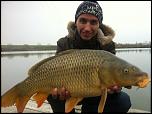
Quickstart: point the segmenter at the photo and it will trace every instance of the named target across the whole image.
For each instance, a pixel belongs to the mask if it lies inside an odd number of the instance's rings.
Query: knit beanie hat
[[[82,2],[78,7],[75,15],[75,22],[76,22],[78,18],[81,14],[85,14],[88,13],[86,14],[91,14],[97,17],[98,18],[100,25],[102,22],[103,18],[102,9],[98,3],[99,2],[93,1],[86,1]]]

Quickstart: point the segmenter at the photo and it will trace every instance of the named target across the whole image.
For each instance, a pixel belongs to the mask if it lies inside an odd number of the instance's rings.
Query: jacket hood
[[[115,35],[115,34],[114,30],[110,27],[104,24],[102,24],[102,28],[100,29],[101,28],[98,29],[97,38],[101,45],[105,45],[111,42],[113,39]],[[67,37],[69,38],[73,38],[71,39],[75,38],[76,28],[75,23],[70,21],[68,24],[67,28],[68,32],[68,33]]]

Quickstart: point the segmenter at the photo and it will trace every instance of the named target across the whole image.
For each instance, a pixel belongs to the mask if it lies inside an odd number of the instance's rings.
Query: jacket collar
[[[104,24],[102,24],[102,31],[99,27],[97,35],[97,39],[100,43],[101,45],[105,45],[111,42],[113,39],[115,35],[115,34],[114,30],[110,27]],[[67,27],[68,33],[67,37],[73,39],[75,38],[76,32],[76,27],[74,22],[69,22]]]

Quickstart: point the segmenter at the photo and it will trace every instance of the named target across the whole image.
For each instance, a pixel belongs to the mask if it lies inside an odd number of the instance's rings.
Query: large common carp
[[[137,67],[121,59],[114,55],[109,52],[101,50],[90,50],[84,49],[82,50],[69,50],[62,52],[57,55],[45,59],[41,61],[35,65],[29,70],[28,74],[29,76],[23,81],[19,83],[5,93],[2,97],[1,106],[4,107],[11,106],[15,104],[18,112],[23,112],[24,108],[31,97],[32,97],[37,101],[38,107],[42,105],[43,101],[46,100],[47,96],[49,95],[53,88],[58,87],[56,88],[64,87],[70,92],[71,96],[70,98],[66,100],[65,108],[65,112],[70,112],[75,106],[75,105],[85,97],[100,96],[102,97],[99,104],[98,112],[102,112],[106,101],[107,93],[107,88],[115,85],[124,86],[137,86],[140,88],[145,88],[150,81],[148,75]]]

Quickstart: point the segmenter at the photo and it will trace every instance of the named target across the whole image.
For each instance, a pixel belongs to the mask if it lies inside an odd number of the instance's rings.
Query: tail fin
[[[19,84],[15,86],[8,91],[3,95],[2,94],[1,101],[2,99],[1,103],[1,107],[6,107],[11,106],[15,104],[17,108],[18,113],[19,112],[23,112],[23,111],[25,107],[25,106],[30,98],[30,96],[22,96],[22,98],[19,94],[19,93],[23,93],[17,89],[19,85]]]
[[[18,96],[17,93],[18,93],[16,87],[18,85],[15,86],[8,91],[3,95],[2,94],[1,101],[2,99],[1,104],[2,107],[6,107],[14,105],[16,100]]]

